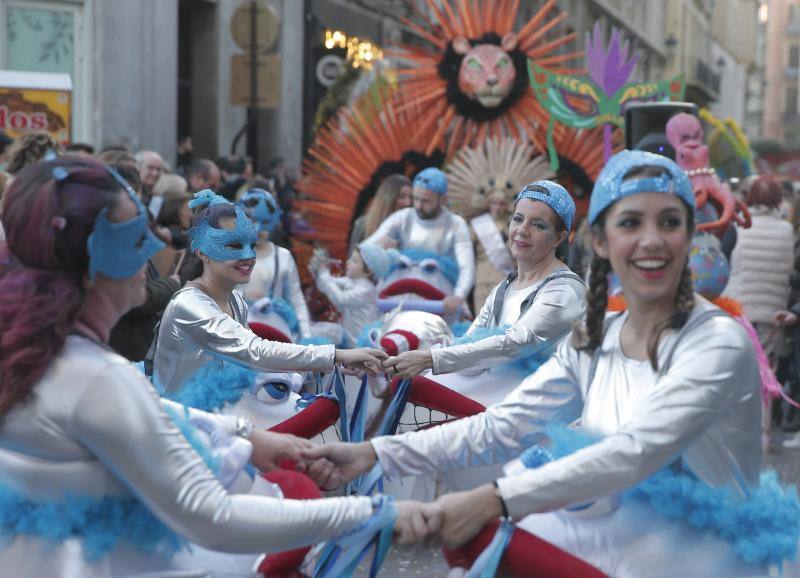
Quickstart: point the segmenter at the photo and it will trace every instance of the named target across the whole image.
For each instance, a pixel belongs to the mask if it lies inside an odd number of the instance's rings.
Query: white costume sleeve
[[[375,296],[373,288],[366,284],[354,283],[349,279],[345,277],[333,277],[328,270],[323,268],[319,271],[316,281],[318,287],[335,306],[339,309],[365,303],[365,301],[374,301]]]
[[[132,368],[121,362],[105,364],[100,372],[88,376],[70,422],[70,433],[102,461],[160,518],[175,531],[203,547],[230,552],[254,553],[286,550],[328,539],[358,526],[371,515],[372,507],[369,498],[334,498],[305,501],[286,500],[252,495],[229,495],[162,409],[158,395],[146,379]]]
[[[506,363],[525,353],[526,348],[534,350],[547,343],[555,343],[571,331],[574,324],[583,316],[586,302],[569,280],[557,279],[546,284],[537,295],[530,307],[517,321],[502,334],[491,336],[475,342],[431,350],[434,374],[450,373],[469,368],[484,368]],[[492,299],[497,289],[496,287],[488,299]],[[485,316],[486,303],[480,314]]]
[[[369,243],[380,244],[381,239],[388,238],[399,242],[402,226],[408,209],[396,211],[388,216],[380,225],[376,231],[362,242]]]
[[[703,445],[714,442],[702,435],[722,417],[737,413],[742,417],[737,426],[753,421],[749,412],[758,394],[758,371],[752,346],[740,325],[731,318],[714,318],[685,335],[678,347],[669,370],[647,391],[635,416],[617,432],[586,448],[544,466],[498,480],[500,491],[512,517],[518,519],[530,513],[550,511],[617,493],[644,479],[683,453],[699,452]],[[396,441],[385,438],[373,440],[381,463],[388,473],[413,474],[498,461],[512,456],[535,441],[545,423],[555,421],[567,423],[579,413],[565,410],[581,406],[577,376],[588,377],[589,355],[577,353],[565,340],[556,356],[526,380],[500,404],[491,407],[482,414],[439,427],[402,436]],[[706,460],[720,460],[720,452],[706,452]]]
[[[459,277],[454,289],[455,295],[466,299],[475,283],[475,262],[474,249],[469,228],[465,221],[459,217],[455,219],[455,236],[454,253],[459,269]]]
[[[333,368],[335,361],[335,349],[333,345],[305,346],[270,341],[259,338],[253,332],[212,305],[208,299],[197,294],[183,293],[180,299],[173,300],[174,309],[171,316],[174,325],[168,330],[185,333],[193,342],[199,345],[205,350],[222,358],[254,370],[287,371],[300,371],[307,370],[328,371]]]
[[[561,346],[557,353],[534,374],[526,379],[500,403],[490,407],[483,413],[425,430],[410,432],[402,435],[373,438],[372,442],[384,471],[389,475],[414,475],[475,465],[501,462],[514,458],[523,450],[542,439],[544,427],[554,421],[569,423],[580,415],[582,403],[577,377],[573,372],[571,356],[579,356],[573,350]]]

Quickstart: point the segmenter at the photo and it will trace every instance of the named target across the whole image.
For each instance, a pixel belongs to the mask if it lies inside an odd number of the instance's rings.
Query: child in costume
[[[514,575],[563,576],[559,571],[543,572],[542,548],[525,546],[541,538],[616,578],[729,577],[767,577],[782,565],[784,576],[796,576],[800,505],[794,492],[782,491],[772,474],[759,477],[761,465],[760,436],[761,399],[759,370],[751,342],[739,323],[694,292],[688,258],[694,226],[694,194],[686,174],[670,159],[640,151],[624,151],[611,158],[595,184],[588,215],[594,249],[586,319],[555,355],[500,403],[475,416],[402,436],[376,438],[365,444],[324,446],[307,454],[332,458],[346,479],[379,462],[386,475],[405,476],[495,462],[520,456],[495,483],[439,498],[445,519],[440,535],[449,546],[460,546],[479,533],[484,525],[505,515],[518,522],[504,559]],[[627,311],[606,317],[608,273],[612,271],[620,278],[628,306]],[[462,549],[451,558],[468,567],[471,561]],[[550,448],[531,446],[550,438]],[[574,423],[579,431],[559,425]],[[588,572],[569,575],[596,576]]]
[[[352,497],[299,501],[228,493],[215,475],[217,461],[195,446],[199,432],[186,421],[184,410],[162,400],[141,373],[107,346],[109,332],[121,315],[144,300],[144,271],[148,258],[163,246],[150,232],[146,210],[125,181],[99,163],[72,157],[32,165],[20,172],[4,200],[3,222],[8,242],[0,248],[0,332],[4,338],[0,364],[0,568],[16,578],[52,577],[207,576],[206,569],[176,570],[172,555],[189,541],[223,552],[256,553],[294,548],[347,533],[397,507],[399,530],[411,525],[406,521],[414,506],[394,505],[381,498]],[[311,444],[291,437],[256,430],[236,418],[189,412],[252,447],[254,466],[271,471],[283,454],[299,457],[299,449]]]
[[[281,299],[288,304],[296,317],[298,333],[301,339],[307,339],[311,337],[309,312],[304,297],[296,264],[291,254],[287,249],[278,246],[269,240],[270,232],[279,224],[282,212],[276,200],[267,190],[254,188],[247,191],[239,201],[248,216],[258,226],[258,240],[256,248],[256,261],[248,282],[237,287],[249,306],[267,296],[274,302]]]
[[[351,347],[355,345],[364,327],[378,320],[380,316],[377,305],[378,295],[376,284],[389,275],[398,258],[398,252],[393,249],[386,249],[376,244],[363,242],[354,249],[347,261],[345,277],[333,277],[330,273],[328,260],[317,256],[309,265],[318,288],[326,296],[342,315],[342,323],[347,344]]]

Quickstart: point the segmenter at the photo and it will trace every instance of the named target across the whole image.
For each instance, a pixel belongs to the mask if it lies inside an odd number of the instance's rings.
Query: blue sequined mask
[[[207,218],[202,219],[199,225],[190,229],[189,234],[192,240],[191,250],[198,250],[211,259],[217,261],[245,260],[255,258],[256,254],[254,248],[258,238],[258,230],[239,205],[234,205],[236,214],[235,228],[231,229],[221,229],[211,226]]]
[[[164,243],[157,239],[149,227],[146,210],[128,183],[114,170],[108,167],[108,171],[127,193],[136,206],[138,213],[136,217],[124,222],[111,222],[108,218],[109,207],[102,209],[96,219],[93,231],[88,238],[87,245],[89,256],[89,276],[93,281],[97,272],[114,279],[121,279],[133,276],[144,266],[153,255],[164,247]],[[69,171],[61,166],[53,169],[54,178],[60,183],[69,176]]]
[[[273,196],[264,189],[255,188],[250,190],[241,198],[239,202],[245,209],[248,215],[258,226],[260,231],[270,232],[276,227],[280,220],[282,212]]]

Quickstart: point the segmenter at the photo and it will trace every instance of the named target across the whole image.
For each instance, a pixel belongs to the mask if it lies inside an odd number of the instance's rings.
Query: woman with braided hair
[[[335,444],[309,451],[308,457],[329,457],[337,466],[342,479],[352,478],[377,462],[388,476],[414,475],[512,459],[499,479],[470,491],[443,495],[438,501],[444,515],[441,538],[456,549],[447,557],[457,566],[470,566],[477,543],[488,543],[485,526],[504,516],[518,522],[503,560],[511,576],[653,578],[767,577],[775,566],[783,566],[783,576],[796,575],[794,565],[783,563],[796,557],[800,507],[796,495],[783,491],[773,476],[761,476],[759,372],[752,345],[740,324],[694,292],[687,262],[694,225],[694,197],[689,180],[671,159],[639,151],[624,151],[611,158],[596,182],[588,215],[594,252],[585,323],[561,344],[555,355],[501,402],[474,416],[427,429],[356,445]],[[619,277],[628,307],[626,312],[607,315],[607,274],[612,271]],[[598,570],[575,567],[584,561]]]

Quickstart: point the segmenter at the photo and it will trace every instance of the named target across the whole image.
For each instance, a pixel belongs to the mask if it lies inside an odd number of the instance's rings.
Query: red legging
[[[322,497],[320,490],[310,478],[301,473],[289,470],[275,470],[266,474],[262,474],[266,480],[279,485],[286,499],[316,499]],[[259,566],[258,571],[266,578],[298,578],[302,576],[297,569],[302,562],[310,547],[303,547],[297,549],[268,555]]]
[[[537,578],[608,578],[607,575],[580,559],[553,545],[521,529],[515,529],[501,563],[501,568],[514,578],[525,578],[533,576]],[[469,568],[491,541],[499,526],[499,520],[486,526],[478,535],[461,547],[454,549],[443,549],[444,554],[451,567]]]

